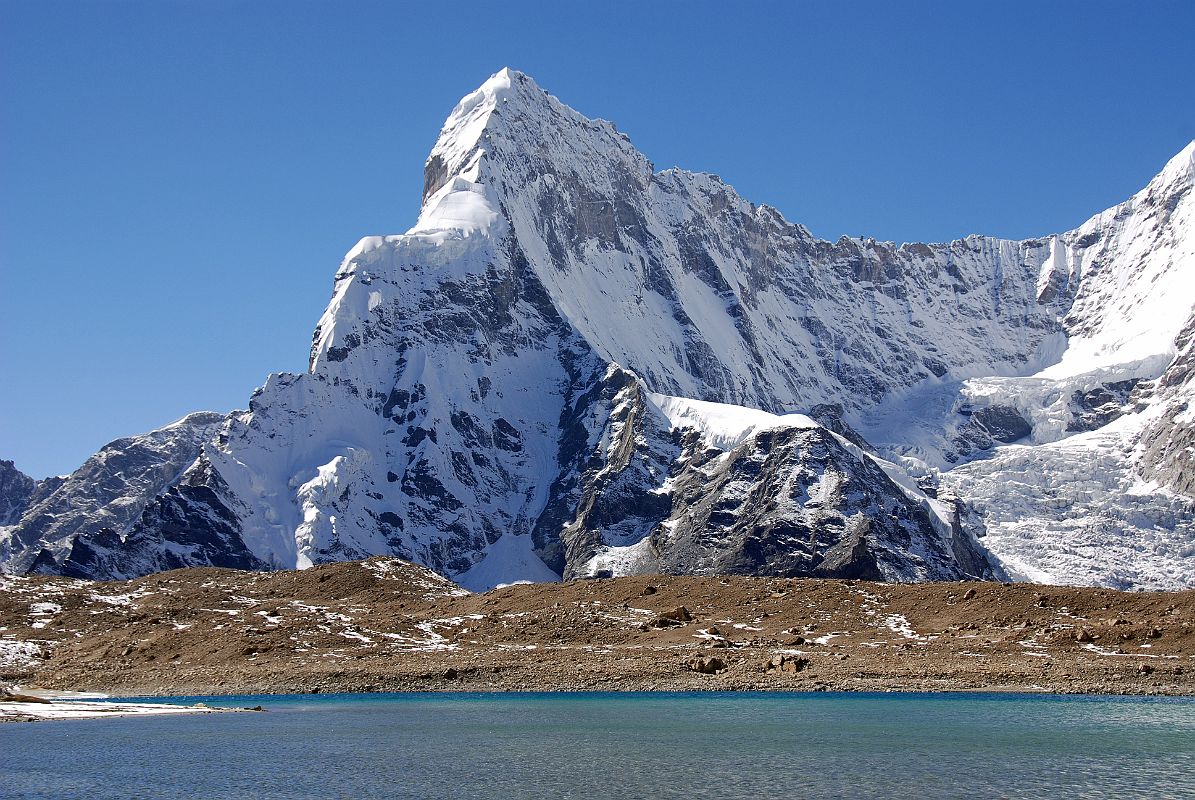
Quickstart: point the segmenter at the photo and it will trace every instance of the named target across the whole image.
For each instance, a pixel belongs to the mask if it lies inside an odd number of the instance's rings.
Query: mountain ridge
[[[750,204],[714,175],[655,169],[611,123],[586,119],[513,70],[502,70],[456,104],[426,162],[423,210],[406,235],[366,237],[347,253],[314,334],[308,373],[271,375],[244,412],[230,414],[170,489],[136,495],[144,514],[113,541],[32,538],[24,521],[3,531],[25,547],[14,563],[116,578],[161,567],[163,556],[289,567],[388,553],[423,563],[473,588],[525,578],[541,580],[619,570],[731,570],[807,574],[832,566],[893,580],[1003,576],[1005,568],[1066,581],[1038,567],[1069,547],[1066,532],[1031,566],[1018,557],[988,555],[976,539],[1006,515],[1055,531],[1036,494],[1013,513],[993,488],[1016,468],[976,481],[967,464],[997,465],[1024,440],[1042,448],[1072,438],[1071,426],[1140,423],[1126,440],[1150,439],[1144,454],[1109,456],[1108,500],[1088,513],[1126,521],[1119,484],[1148,463],[1165,486],[1182,486],[1190,425],[1179,409],[1191,386],[1174,368],[1181,302],[1171,302],[1127,339],[1100,320],[1105,307],[1131,322],[1177,298],[1191,257],[1190,144],[1140,193],[1066,234],[1019,241],[974,236],[939,245],[882,243],[846,237],[826,243],[769,207]],[[694,412],[677,426],[659,405],[723,404],[732,418],[834,407],[833,434],[817,424],[757,430],[726,450],[708,437],[713,416]],[[1189,499],[1168,503],[1159,489],[1141,513],[1151,528],[1168,519],[1171,534],[1135,584],[1195,581],[1180,552],[1192,529]],[[716,503],[702,490],[726,480]],[[1083,580],[1124,581],[1095,571]]]

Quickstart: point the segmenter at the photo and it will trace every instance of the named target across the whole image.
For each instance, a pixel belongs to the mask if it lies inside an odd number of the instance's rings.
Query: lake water
[[[0,725],[0,796],[30,798],[583,798],[816,798],[1093,797],[1195,797],[1195,699],[1071,697],[1029,695],[689,694],[669,694],[432,694],[201,698],[213,705],[265,706],[268,713],[103,719]]]

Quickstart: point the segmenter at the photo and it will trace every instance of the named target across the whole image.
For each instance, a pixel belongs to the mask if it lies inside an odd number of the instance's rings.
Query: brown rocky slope
[[[204,568],[173,571],[122,582],[93,582],[51,577],[0,577],[0,683],[141,695],[426,690],[975,690],[1195,694],[1195,593],[1126,593],[1103,589],[988,583],[891,584],[813,579],[648,576],[512,586],[472,595],[428,570],[388,557],[291,572],[258,573]]]

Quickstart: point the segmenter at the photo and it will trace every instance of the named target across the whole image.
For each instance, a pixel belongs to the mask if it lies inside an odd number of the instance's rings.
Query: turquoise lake
[[[260,696],[176,699],[180,702],[241,706],[264,705],[266,713],[63,721],[0,725],[0,797],[37,798],[753,798],[1143,797],[1195,797],[1195,699],[978,694],[438,694]]]

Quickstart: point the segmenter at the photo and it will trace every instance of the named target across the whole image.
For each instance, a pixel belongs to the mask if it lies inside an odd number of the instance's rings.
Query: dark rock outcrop
[[[0,460],[0,525],[8,525],[17,521],[26,509],[38,485],[37,481],[26,475],[15,467],[14,462]]]

